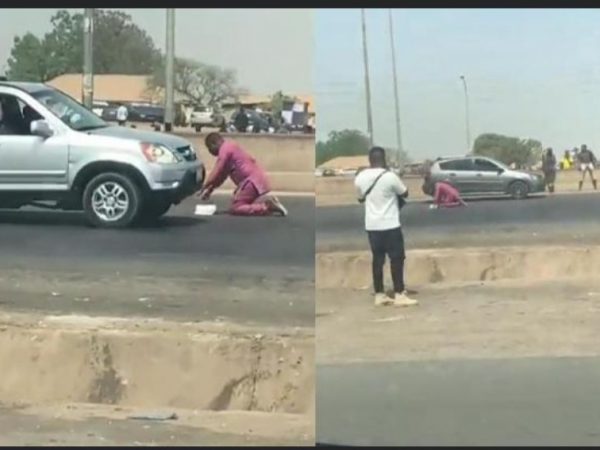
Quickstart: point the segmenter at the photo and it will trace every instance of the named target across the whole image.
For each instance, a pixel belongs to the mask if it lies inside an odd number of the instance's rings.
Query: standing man
[[[120,104],[119,108],[117,110],[117,114],[116,114],[119,127],[120,126],[125,126],[126,123],[128,118],[128,111],[127,107],[123,104]]]
[[[579,182],[579,189],[581,192],[586,173],[589,173],[593,186],[596,191],[597,187],[597,182],[594,176],[594,171],[596,163],[596,158],[594,154],[589,150],[585,144],[581,146],[581,149],[578,153],[578,160],[582,174],[582,178]]]
[[[557,161],[552,148],[548,148],[542,158],[542,169],[544,176],[544,181],[547,188],[550,193],[554,193],[554,186],[556,178],[557,165]]]
[[[356,176],[355,183],[359,196],[359,202],[365,203],[365,228],[367,232],[373,257],[372,262],[372,272],[375,294],[375,305],[389,305],[406,306],[417,305],[417,301],[409,298],[406,294],[404,282],[404,268],[405,256],[404,241],[400,221],[399,197],[408,197],[408,190],[397,175],[387,169],[385,150],[380,147],[373,147],[369,153],[369,159],[370,167],[363,170]],[[395,294],[394,299],[389,299],[384,292],[383,271],[386,255],[390,258],[391,272]]]
[[[240,104],[240,107],[234,119],[234,125],[236,129],[239,133],[245,133],[249,124],[249,120],[243,105]]]
[[[229,176],[236,187],[229,212],[233,215],[256,216],[276,215],[287,216],[287,210],[274,195],[269,195],[271,188],[266,174],[253,157],[246,152],[233,140],[225,139],[218,133],[213,132],[206,136],[205,143],[210,153],[218,158],[216,164],[199,194],[203,200],[209,199],[213,191],[224,183]]]

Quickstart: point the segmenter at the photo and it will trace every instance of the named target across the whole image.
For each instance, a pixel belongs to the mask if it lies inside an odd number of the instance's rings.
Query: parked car
[[[0,176],[0,208],[17,209],[26,205],[46,206],[61,210],[83,210],[89,224],[100,227],[125,227],[143,219],[154,219],[166,213],[171,206],[190,196],[201,188],[205,178],[205,168],[189,141],[173,135],[109,125],[75,100],[60,91],[40,83],[0,82],[0,106],[3,112],[4,133],[0,135],[0,158],[2,165]]]
[[[530,194],[544,192],[544,182],[542,176],[523,171],[513,170],[502,163],[490,158],[479,156],[444,158],[436,160],[429,169],[424,177],[423,192],[427,195],[433,195],[435,183],[439,181],[447,181],[457,189],[463,196],[488,195],[509,195],[516,199],[524,199]]]
[[[247,133],[267,133],[271,132],[272,127],[265,113],[260,113],[254,110],[246,109],[245,112],[248,118]],[[234,120],[237,114],[238,114],[238,110],[233,112],[227,125],[227,130],[235,130]]]
[[[165,112],[165,108],[163,106],[155,105],[137,105],[126,105],[128,109],[128,121],[132,122],[147,123],[164,123]]]
[[[219,113],[212,108],[203,106],[196,106],[190,116],[190,124],[197,132],[201,132],[203,127],[220,128],[223,126],[225,119],[222,114]]]

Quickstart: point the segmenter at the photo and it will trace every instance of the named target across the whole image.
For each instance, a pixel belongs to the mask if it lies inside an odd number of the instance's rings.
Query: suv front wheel
[[[122,228],[131,225],[139,214],[142,198],[141,189],[128,177],[118,173],[105,173],[94,177],[87,185],[83,194],[83,204],[85,214],[90,224],[97,227],[110,228]]]

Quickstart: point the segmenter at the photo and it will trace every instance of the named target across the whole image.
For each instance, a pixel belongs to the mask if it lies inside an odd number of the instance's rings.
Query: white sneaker
[[[438,205],[434,204],[430,204],[429,207],[430,210],[433,210],[438,209]]]
[[[375,306],[381,306],[390,305],[394,303],[395,302],[384,293],[376,293],[375,296],[375,300],[374,302]]]
[[[276,196],[272,195],[268,200],[270,204],[275,211],[280,213],[284,217],[288,215],[288,211],[287,210],[279,200]]]
[[[409,298],[405,292],[401,293],[396,293],[395,296],[393,303],[396,306],[413,306],[418,304],[418,301],[414,299]]]

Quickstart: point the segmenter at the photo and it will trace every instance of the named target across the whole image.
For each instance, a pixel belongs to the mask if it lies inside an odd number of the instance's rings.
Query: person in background
[[[450,207],[467,206],[467,205],[461,197],[459,191],[448,182],[444,181],[440,181],[435,183],[433,202],[430,206],[430,209],[437,209],[441,207],[452,208]]]
[[[117,121],[119,126],[125,126],[128,118],[128,111],[127,107],[123,104],[120,104],[117,110],[116,117],[117,115]]]
[[[403,234],[400,222],[400,203],[399,198],[408,196],[408,190],[399,177],[388,169],[386,159],[385,150],[380,147],[373,147],[369,152],[369,159],[370,167],[362,170],[356,175],[355,184],[359,197],[359,201],[365,205],[365,229],[367,233],[372,254],[372,273],[375,295],[374,302],[376,306],[385,305],[409,306],[416,305],[417,301],[408,297],[405,290],[404,277],[405,251]],[[388,298],[384,292],[383,271],[386,255],[389,257],[394,288],[394,299]]]
[[[569,150],[565,150],[564,153],[563,157],[560,162],[561,170],[570,170],[572,167],[572,162],[571,153]]]
[[[596,158],[594,154],[589,150],[585,144],[581,146],[581,149],[578,154],[578,161],[580,169],[582,173],[582,177],[579,183],[579,190],[581,191],[583,187],[583,183],[585,179],[586,173],[589,173],[593,186],[596,191],[597,187],[597,182],[594,175],[594,171],[596,164]]]
[[[243,105],[241,105],[234,119],[234,125],[238,133],[246,133],[249,124],[249,120]]]
[[[198,194],[204,200],[208,200],[213,191],[224,183],[228,176],[236,186],[230,211],[232,215],[255,216],[278,215],[287,216],[287,210],[274,195],[270,195],[271,187],[265,172],[257,163],[254,158],[245,151],[233,140],[225,139],[218,133],[213,132],[206,136],[205,143],[210,153],[217,157],[217,161],[203,188]]]
[[[555,185],[557,165],[557,161],[552,148],[548,148],[542,158],[542,169],[544,176],[544,180],[546,187],[550,193],[554,193],[555,189]]]

